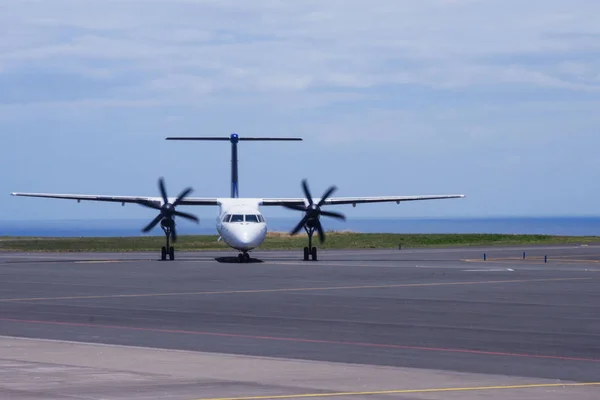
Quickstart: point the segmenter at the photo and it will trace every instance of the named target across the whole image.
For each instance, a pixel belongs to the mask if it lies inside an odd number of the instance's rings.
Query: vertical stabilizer
[[[239,198],[239,187],[238,164],[238,148],[239,138],[238,134],[234,133],[230,135],[231,149],[231,198]]]

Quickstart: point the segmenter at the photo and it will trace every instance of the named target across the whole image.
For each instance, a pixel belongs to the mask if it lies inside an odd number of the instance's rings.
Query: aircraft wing
[[[160,206],[162,203],[162,197],[131,196],[118,196],[96,195],[57,194],[43,193],[28,193],[12,192],[11,196],[34,197],[40,198],[67,199],[81,201],[94,201],[107,202],[143,204],[146,203],[155,204]],[[189,197],[184,199],[180,203],[180,205],[217,205],[219,204],[216,198],[195,198]],[[173,201],[175,199],[169,199]]]
[[[329,198],[323,203],[326,205],[337,205],[352,204],[354,207],[356,204],[369,203],[394,202],[399,204],[400,202],[442,199],[463,198],[466,196],[461,194],[459,195],[433,195],[411,196],[386,196],[364,197],[337,197]],[[261,203],[264,206],[300,205],[305,205],[305,198],[264,198]],[[318,203],[320,199],[316,198],[312,200],[316,203]]]

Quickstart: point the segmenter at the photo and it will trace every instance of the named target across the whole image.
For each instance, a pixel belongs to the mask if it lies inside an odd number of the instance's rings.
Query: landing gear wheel
[[[307,232],[309,245],[306,247],[304,247],[304,261],[309,261],[307,260],[312,259],[314,261],[318,260],[317,259],[317,248],[313,246],[312,245],[312,237],[314,233],[315,229],[313,226],[308,227],[306,226],[304,227],[306,231]]]
[[[250,261],[250,255],[248,253],[244,253],[243,256],[244,261],[245,263],[249,263]]]
[[[174,247],[171,246],[169,250],[169,256],[170,260],[174,260],[175,258],[175,256]]]
[[[161,260],[164,261],[166,260],[167,251],[165,246],[164,245],[161,249]]]
[[[238,256],[238,261],[241,263],[247,263],[250,261],[250,257],[248,253],[246,252],[242,253],[241,252]]]

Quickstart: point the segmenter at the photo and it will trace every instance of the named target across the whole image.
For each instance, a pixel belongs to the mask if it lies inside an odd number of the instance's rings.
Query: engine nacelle
[[[163,218],[160,223],[162,227],[169,228],[171,228],[171,230],[174,226],[174,220],[169,218]]]

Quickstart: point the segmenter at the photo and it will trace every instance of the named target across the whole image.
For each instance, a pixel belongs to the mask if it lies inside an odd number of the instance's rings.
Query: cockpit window
[[[222,222],[225,223],[232,222],[230,223],[237,222],[258,223],[264,223],[265,221],[263,216],[259,214],[245,214],[247,215],[239,214],[226,214],[223,218]]]
[[[235,214],[233,215],[232,216],[230,222],[243,222],[244,220],[244,215],[239,214]]]

